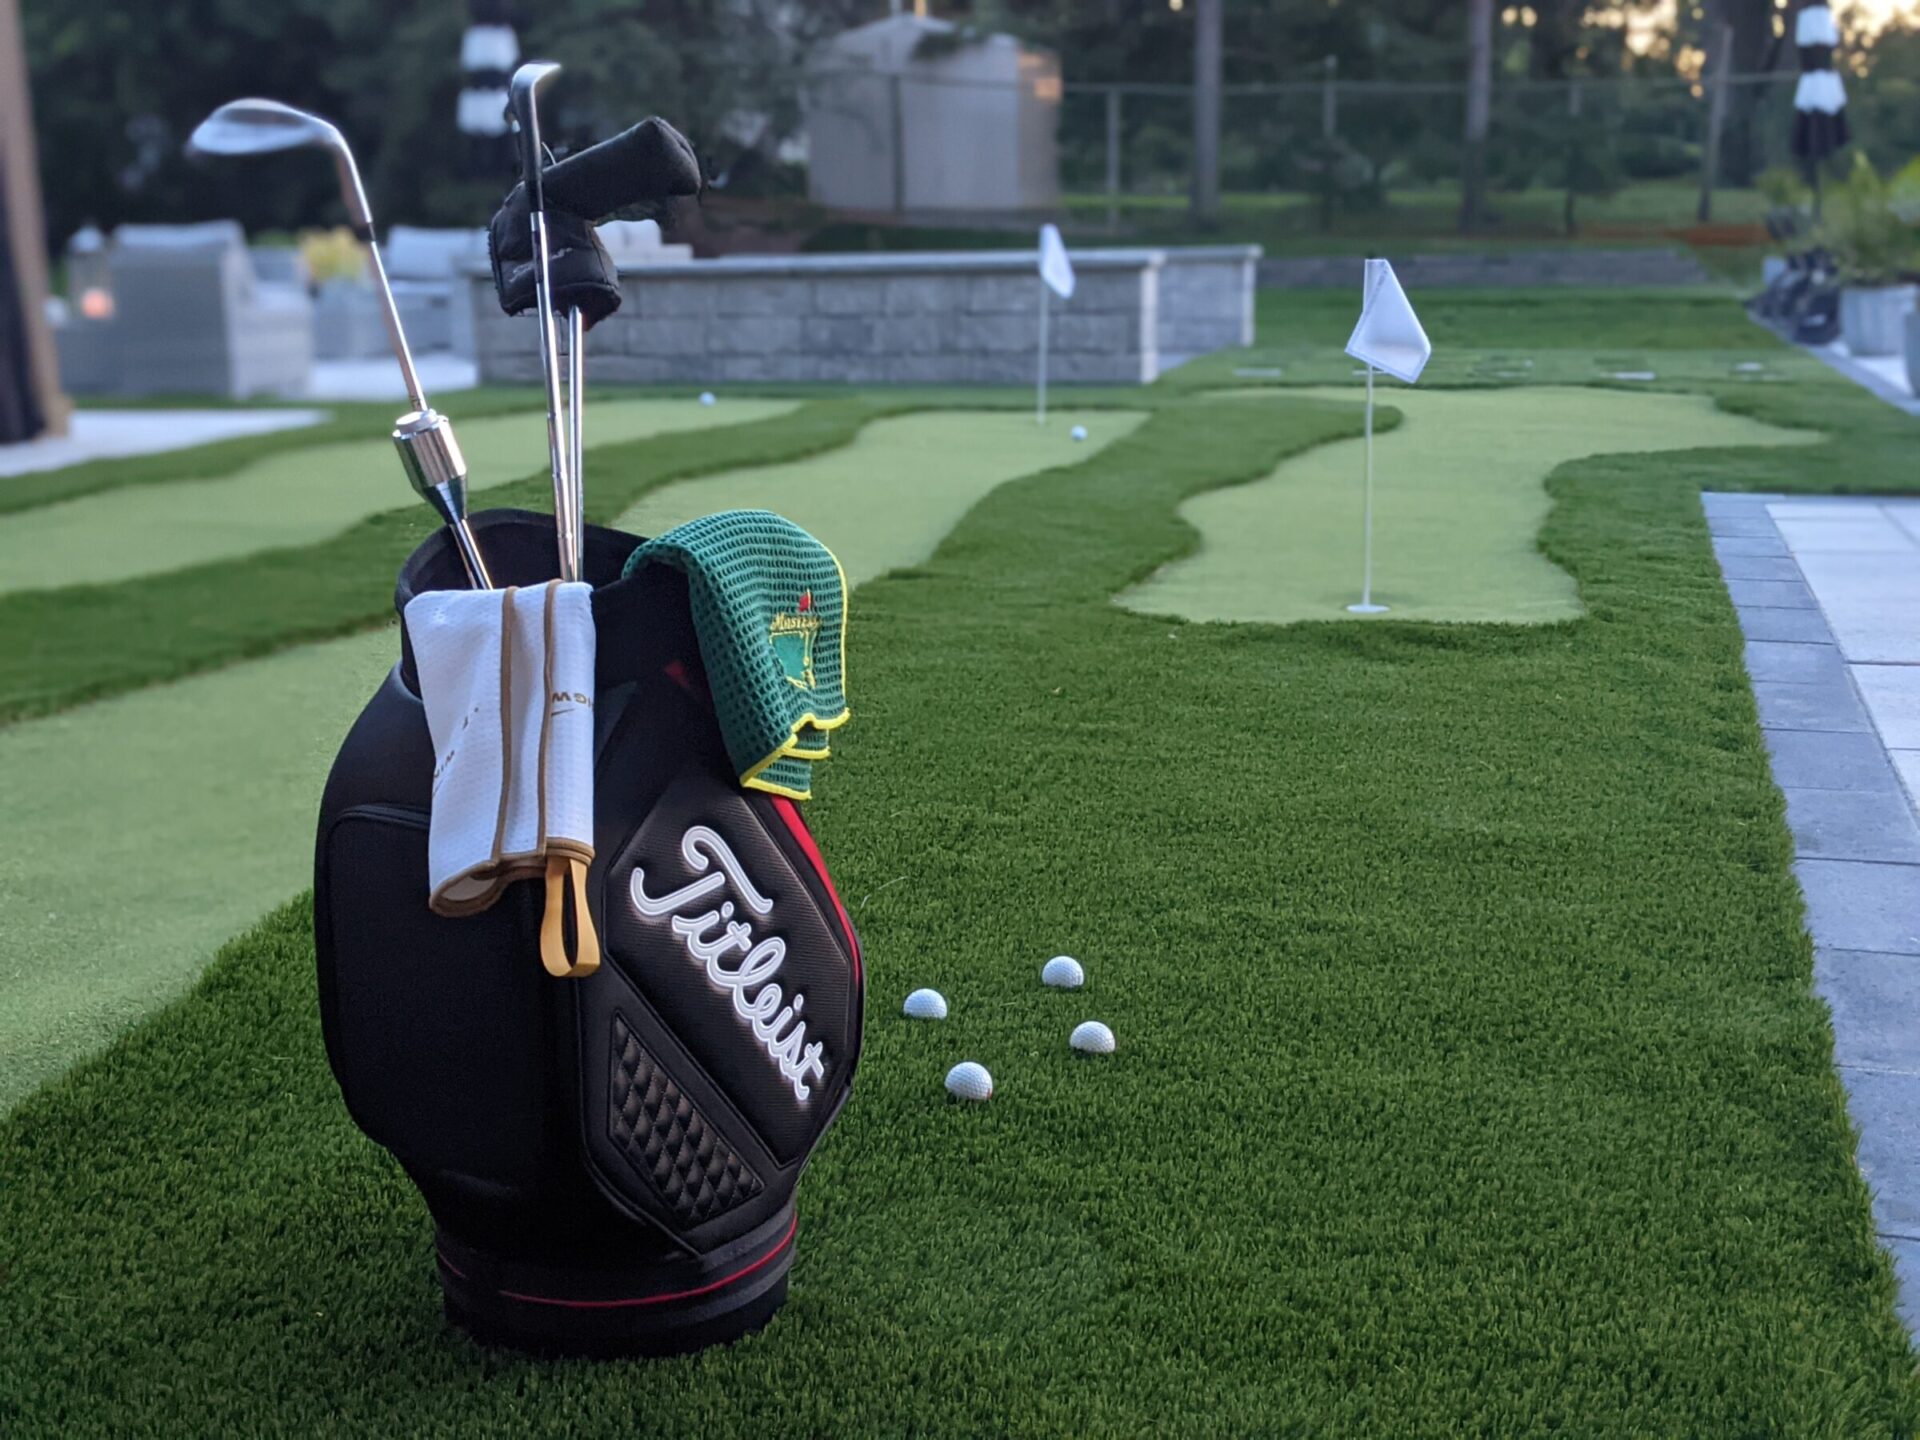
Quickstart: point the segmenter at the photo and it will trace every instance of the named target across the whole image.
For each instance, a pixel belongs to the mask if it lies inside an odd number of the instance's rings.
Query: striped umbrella
[[[519,61],[519,47],[510,6],[501,0],[469,0],[470,23],[462,38],[461,57],[464,84],[458,99],[457,125],[469,139],[467,160],[470,174],[491,176],[504,170],[512,156],[507,137],[508,79]]]
[[[1795,113],[1791,148],[1817,186],[1820,163],[1849,143],[1845,87],[1832,62],[1840,36],[1829,5],[1812,3],[1801,10],[1796,18],[1795,39],[1801,70],[1794,97]]]

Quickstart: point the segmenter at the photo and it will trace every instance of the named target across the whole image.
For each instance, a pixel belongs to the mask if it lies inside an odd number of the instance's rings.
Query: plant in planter
[[[1882,179],[1865,156],[1856,152],[1853,170],[1832,199],[1820,228],[1820,238],[1836,259],[1844,287],[1841,303],[1841,340],[1856,357],[1896,356],[1904,349],[1905,317],[1914,309],[1920,269],[1920,215],[1912,206],[1915,191],[1920,189],[1920,171],[1911,165],[1892,180]]]

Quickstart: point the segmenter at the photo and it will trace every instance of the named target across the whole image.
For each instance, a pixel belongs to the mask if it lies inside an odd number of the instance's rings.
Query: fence
[[[1333,80],[1222,87],[1221,188],[1245,194],[1340,190],[1383,192],[1456,183],[1462,169],[1465,86],[1461,83]],[[1486,171],[1495,189],[1566,185],[1569,143],[1583,145],[1591,179],[1700,181],[1711,115],[1710,85],[1677,78],[1610,77],[1497,83],[1493,91]],[[1185,85],[1068,83],[1059,121],[1062,187],[1074,195],[1106,195],[1114,205],[1129,197],[1186,194],[1191,179],[1193,90]],[[1746,186],[1769,167],[1790,165],[1794,71],[1729,76],[1714,187]],[[1878,164],[1897,164],[1920,150],[1920,82],[1849,79],[1849,113],[1857,141]]]
[[[1342,80],[1330,74],[1321,81],[1222,86],[1221,189],[1239,196],[1313,195],[1343,204],[1456,185],[1462,169],[1465,84],[1458,81]],[[1536,187],[1599,190],[1633,180],[1700,183],[1710,124],[1711,84],[1674,77],[1615,77],[1496,83],[1487,146],[1487,173],[1494,192]],[[1189,84],[1068,82],[1060,87],[1057,138],[1060,186],[1071,197],[1107,197],[1110,214],[1143,198],[1185,196],[1192,180],[1194,90]],[[1714,187],[1747,187],[1767,168],[1791,164],[1793,70],[1728,76]],[[888,143],[883,119],[911,112],[917,98],[956,86],[1021,98],[1021,87],[907,74],[815,72],[806,81],[809,106],[831,108],[866,89],[885,88],[859,107],[876,118],[875,154],[889,154],[897,192],[905,195],[906,146]],[[1849,113],[1857,142],[1878,165],[1897,164],[1920,151],[1920,79],[1849,78]]]

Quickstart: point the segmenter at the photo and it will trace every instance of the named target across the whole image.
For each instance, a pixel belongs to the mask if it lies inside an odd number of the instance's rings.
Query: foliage
[[[1912,280],[1920,269],[1920,217],[1911,216],[1916,195],[1920,195],[1920,172],[1913,166],[1892,179],[1882,178],[1864,153],[1855,152],[1853,166],[1843,185],[1835,186],[1826,201],[1818,236],[1834,255],[1844,282],[1861,287],[1889,286]]]
[[[50,236],[57,244],[90,218],[107,227],[127,221],[188,221],[229,214],[253,229],[293,230],[343,219],[331,171],[318,156],[202,165],[188,162],[181,150],[193,126],[218,103],[255,93],[318,111],[336,121],[354,144],[380,223],[482,224],[514,177],[507,146],[467,140],[454,127],[467,6],[456,0],[189,0],[133,7],[122,0],[37,0],[23,14]],[[568,70],[551,93],[545,128],[556,149],[605,137],[651,112],[665,115],[689,134],[715,171],[726,167],[764,113],[779,134],[798,123],[799,57],[815,38],[872,15],[863,0],[811,0],[803,7],[770,0],[545,0],[521,17],[521,50],[559,60]]]
[[[348,227],[340,226],[324,230],[316,229],[303,232],[299,238],[299,249],[309,274],[316,285],[332,279],[361,279],[366,275],[367,251]]]

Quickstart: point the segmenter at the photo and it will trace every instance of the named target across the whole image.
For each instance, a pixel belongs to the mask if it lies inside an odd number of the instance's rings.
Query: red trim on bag
[[[804,852],[833,902],[851,950],[856,982],[860,979],[861,959],[859,943],[848,914],[829,875],[824,859],[794,802],[786,797],[772,796],[772,802],[793,836]]]
[[[639,1307],[697,1298],[742,1280],[774,1260],[793,1240],[797,1227],[797,1214],[785,1234],[772,1250],[752,1263],[729,1275],[699,1287],[682,1291],[643,1297],[608,1300],[581,1300],[546,1297],[505,1290],[496,1291],[501,1297],[527,1303],[564,1308],[589,1310]],[[441,1253],[437,1251],[440,1262],[458,1278],[468,1278]]]

